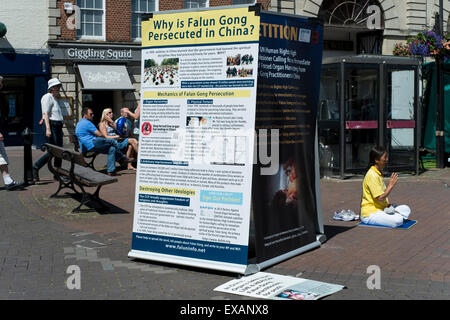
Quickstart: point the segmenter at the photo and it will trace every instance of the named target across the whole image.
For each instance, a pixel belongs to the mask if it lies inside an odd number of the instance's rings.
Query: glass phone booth
[[[419,98],[419,69],[420,61],[410,58],[387,56],[359,55],[361,56],[335,57],[324,59],[322,66],[321,84],[318,119],[320,168],[322,176],[338,176],[342,178],[354,174],[365,174],[368,164],[370,148],[378,144],[385,146],[388,150],[389,162],[386,172],[412,171],[418,174],[419,166],[420,117]]]

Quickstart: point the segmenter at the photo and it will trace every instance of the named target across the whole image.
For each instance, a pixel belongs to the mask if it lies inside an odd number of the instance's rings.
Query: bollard
[[[32,133],[31,131],[27,126],[22,133],[22,135],[24,139],[24,184],[26,185],[30,185],[34,184],[33,176],[32,171]]]

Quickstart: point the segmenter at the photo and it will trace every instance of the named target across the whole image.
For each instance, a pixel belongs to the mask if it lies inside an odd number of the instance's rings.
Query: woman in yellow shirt
[[[398,181],[398,173],[393,173],[390,178],[387,186],[384,184],[382,171],[386,166],[388,162],[388,157],[385,147],[378,146],[371,149],[369,156],[369,163],[368,170],[364,178],[361,206],[361,221],[367,224],[379,225],[391,227],[395,228],[403,224],[403,220],[408,218],[410,213],[410,208],[406,205],[394,206],[388,201],[388,196]]]

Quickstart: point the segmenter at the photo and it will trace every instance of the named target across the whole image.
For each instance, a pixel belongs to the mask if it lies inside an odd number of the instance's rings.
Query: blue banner
[[[196,240],[155,235],[138,233],[133,233],[133,237],[132,241],[134,250],[145,251],[163,254],[186,257],[191,258],[208,260],[229,263],[240,264],[247,259],[247,247],[238,245],[220,243]]]
[[[278,147],[279,160],[278,173],[263,176],[261,169],[265,167],[259,163],[253,167],[253,200],[256,252],[256,261],[262,262],[304,246],[316,240],[316,232],[317,214],[315,188],[315,170],[314,143],[317,107],[319,95],[322,53],[322,39],[323,27],[318,20],[293,16],[285,16],[263,12],[261,16],[260,41],[258,63],[258,87],[255,129],[258,135],[265,128],[268,134],[267,141],[271,141],[271,131],[278,129],[279,139],[270,145]],[[267,144],[259,144],[258,148],[267,148]]]

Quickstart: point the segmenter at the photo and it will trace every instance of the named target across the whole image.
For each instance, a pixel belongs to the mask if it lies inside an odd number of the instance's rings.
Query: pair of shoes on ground
[[[343,210],[339,211],[335,211],[333,215],[333,219],[335,220],[344,221],[348,221],[357,220],[359,219],[359,215],[355,214],[352,210]]]
[[[10,184],[6,184],[5,187],[6,190],[11,191],[21,189],[25,188],[24,187],[24,183],[22,182],[15,181],[13,180]]]

